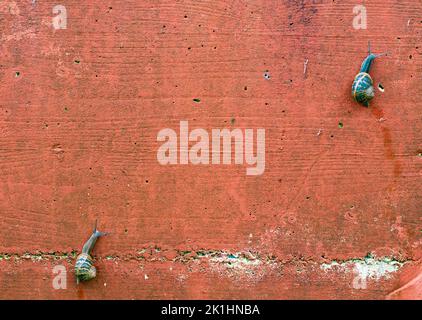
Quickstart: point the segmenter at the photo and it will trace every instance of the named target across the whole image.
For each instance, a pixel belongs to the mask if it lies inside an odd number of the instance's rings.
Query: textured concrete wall
[[[16,1],[2,0],[0,4],[0,218],[0,298],[76,299],[227,298],[279,299],[366,298],[422,298],[421,234],[422,105],[421,101],[422,5],[421,0],[376,0],[364,2],[367,10],[367,29],[355,30],[353,8],[362,1],[294,0],[279,1],[213,0],[160,1],[110,0]],[[266,129],[266,167],[263,175],[246,176],[246,165],[159,165],[157,133],[166,127],[178,130],[180,120],[188,120],[190,128]],[[386,92],[378,92],[369,110],[358,105],[350,98],[351,84],[366,53],[369,39],[375,52],[389,52],[389,56],[377,59],[371,73],[377,85],[381,81]],[[96,217],[101,230],[112,233],[99,241],[94,252],[99,277],[76,287],[73,272],[75,256],[89,236]],[[67,29],[55,29],[52,20],[56,4],[66,6]],[[54,269],[61,264],[67,271],[66,289],[54,289]]]

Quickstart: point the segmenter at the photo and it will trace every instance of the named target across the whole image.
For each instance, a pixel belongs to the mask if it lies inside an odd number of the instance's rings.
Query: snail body
[[[94,229],[92,234],[88,240],[84,245],[81,254],[77,257],[75,265],[75,272],[77,284],[81,281],[87,281],[92,279],[96,277],[96,269],[93,263],[93,259],[91,253],[94,247],[96,242],[99,237],[107,235],[107,233],[104,233],[97,230],[97,223],[96,221]]]
[[[356,75],[352,85],[352,95],[355,100],[366,107],[369,107],[369,103],[374,97],[375,93],[373,85],[373,81],[369,73],[372,64],[374,60],[379,57],[385,54],[372,54],[369,45],[369,53],[363,62],[361,66],[360,72]]]

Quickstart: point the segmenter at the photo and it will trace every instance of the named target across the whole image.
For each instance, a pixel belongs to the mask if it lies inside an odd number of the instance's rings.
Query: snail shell
[[[94,265],[93,264],[93,260],[92,258],[89,254],[85,253],[81,253],[77,258],[75,265],[75,274],[78,280],[81,281],[87,281],[92,279],[96,277],[96,269]]]
[[[363,105],[367,107],[369,106],[369,101],[373,99],[374,97],[374,92],[373,81],[371,77],[368,73],[364,72],[361,72],[356,75],[352,87],[352,94],[355,100]]]

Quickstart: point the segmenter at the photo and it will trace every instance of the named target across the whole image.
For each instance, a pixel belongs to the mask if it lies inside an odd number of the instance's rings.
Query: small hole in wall
[[[379,91],[384,92],[385,90],[382,84],[380,83],[379,82],[378,87]]]

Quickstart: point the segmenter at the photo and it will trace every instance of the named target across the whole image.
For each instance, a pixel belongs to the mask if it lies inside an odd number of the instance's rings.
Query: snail
[[[371,66],[373,62],[376,58],[387,54],[385,53],[376,55],[371,53],[370,44],[368,42],[368,55],[363,62],[359,73],[355,77],[352,87],[352,95],[355,100],[366,107],[369,107],[369,101],[373,98],[375,93],[373,85],[373,81],[369,73]]]
[[[96,277],[96,269],[93,263],[93,259],[90,254],[94,247],[96,242],[99,237],[107,235],[107,233],[104,233],[97,230],[97,222],[96,220],[92,235],[90,237],[84,245],[81,254],[77,257],[75,265],[75,272],[77,284],[81,281],[87,281],[92,279]]]

